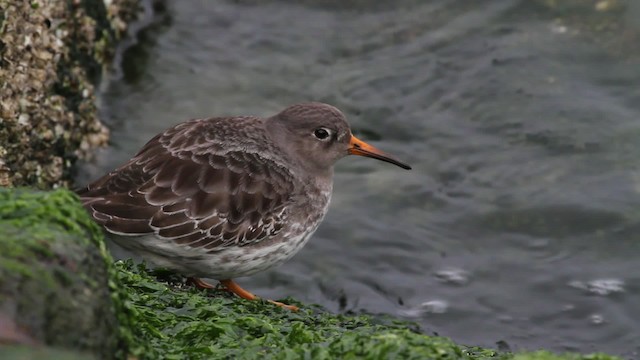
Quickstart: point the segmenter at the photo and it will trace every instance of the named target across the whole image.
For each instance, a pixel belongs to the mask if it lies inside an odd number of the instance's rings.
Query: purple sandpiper
[[[331,105],[320,103],[304,103],[290,106],[274,116],[263,118],[251,116],[219,117],[186,121],[170,128],[151,139],[134,157],[118,168],[78,191],[84,206],[93,218],[109,232],[116,243],[159,266],[166,267],[189,277],[196,286],[203,288],[214,287],[200,278],[216,278],[225,288],[243,298],[254,300],[257,296],[243,289],[231,279],[258,273],[285,262],[302,248],[317,228],[327,211],[332,191],[334,163],[349,154],[369,157],[388,162],[406,169],[411,167],[392,156],[354,137],[343,113]],[[293,310],[297,307],[269,300],[278,305]]]

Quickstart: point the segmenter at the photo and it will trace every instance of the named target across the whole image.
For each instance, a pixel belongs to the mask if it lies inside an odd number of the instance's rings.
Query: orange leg
[[[242,298],[249,300],[255,300],[259,297],[245,290],[232,280],[228,279],[229,280],[220,280],[220,283],[230,291]],[[287,309],[293,311],[298,311],[299,309],[298,307],[293,305],[289,305],[279,302],[271,300],[267,300],[276,305]]]
[[[191,283],[195,286],[200,289],[213,289],[217,288],[214,285],[210,284],[203,280],[199,278],[194,277],[190,277],[186,279],[188,283]]]

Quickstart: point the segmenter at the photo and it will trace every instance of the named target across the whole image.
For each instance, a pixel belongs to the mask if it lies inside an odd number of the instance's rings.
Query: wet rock
[[[113,296],[109,287],[109,260],[98,227],[91,221],[74,196],[65,189],[52,192],[0,189],[0,344],[35,346],[51,346],[62,349],[73,349],[92,354],[100,358],[113,358],[119,347],[120,335]]]

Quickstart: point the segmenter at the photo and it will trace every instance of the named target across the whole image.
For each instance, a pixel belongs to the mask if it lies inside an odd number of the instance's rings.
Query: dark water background
[[[556,350],[605,351],[637,359],[640,341],[640,1],[435,0],[429,1],[173,1],[153,17],[151,26],[137,35],[138,44],[124,51],[122,68],[115,68],[100,97],[101,112],[112,130],[112,147],[98,151],[95,160],[79,167],[78,183],[87,182],[130,158],[151,136],[186,118],[220,115],[270,115],[294,102],[314,100],[332,103],[347,113],[356,135],[414,165],[411,172],[369,159],[348,157],[337,165],[333,201],[327,218],[307,247],[285,266],[239,282],[264,298],[289,296],[336,311],[386,313],[417,321],[427,333],[436,332],[466,344],[493,346],[503,340],[515,350],[545,348]]]

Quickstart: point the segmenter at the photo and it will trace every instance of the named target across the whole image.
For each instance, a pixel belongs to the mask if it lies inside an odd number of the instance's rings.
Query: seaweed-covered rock
[[[73,194],[66,190],[46,192],[0,189],[0,323],[0,343],[40,344],[85,351],[101,358],[112,358],[119,347],[119,328],[109,280],[110,259],[103,244],[100,229],[90,219]]]
[[[618,358],[600,354],[585,355],[575,354],[558,355],[545,352],[521,353],[516,354],[460,345],[447,338],[428,336],[415,331],[413,324],[379,317],[331,314],[316,306],[302,305],[300,312],[290,312],[265,301],[250,301],[237,298],[223,291],[203,291],[184,286],[178,278],[156,277],[143,266],[128,261],[117,263],[119,281],[128,295],[127,307],[135,325],[130,349],[131,353],[141,359],[185,358],[194,359],[420,359],[477,360],[481,359],[548,360],[613,360]],[[289,303],[295,303],[294,299],[284,299]]]

